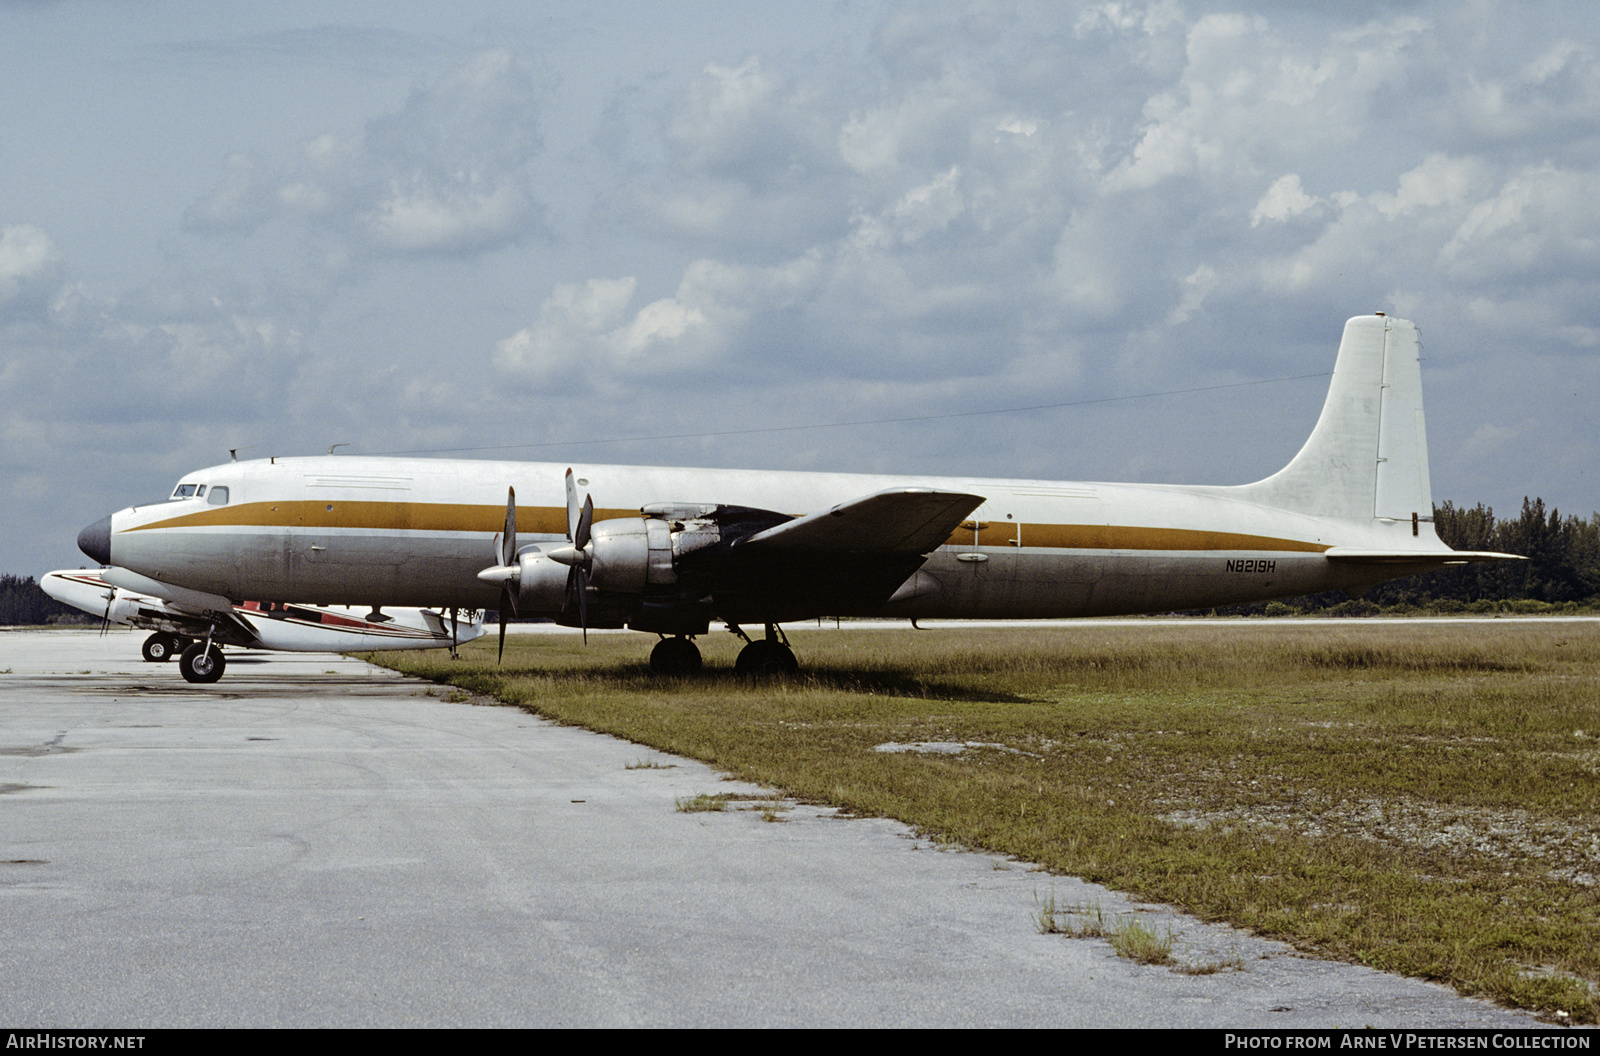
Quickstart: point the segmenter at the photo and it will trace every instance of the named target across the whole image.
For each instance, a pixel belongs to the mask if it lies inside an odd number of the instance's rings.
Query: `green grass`
[[[725,634],[702,640],[709,673],[691,680],[651,675],[644,637],[521,636],[508,641],[505,665],[494,664],[492,644],[473,643],[456,664],[420,654],[384,654],[379,662],[569,722],[712,763],[737,777],[859,814],[899,818],[933,839],[1009,855],[1292,943],[1302,950],[1449,983],[1462,991],[1591,1022],[1600,1014],[1600,675],[1600,624],[1503,622],[1487,623],[1275,625],[1262,620],[1193,625],[1103,626],[1091,622],[1046,629],[791,630],[806,676],[791,684],[750,685],[731,673],[737,641]],[[977,742],[961,754],[874,751],[885,742]]]
[[[1144,964],[1174,965],[1173,952],[1176,938],[1170,923],[1164,931],[1158,931],[1132,914],[1123,914],[1108,922],[1105,912],[1098,902],[1081,903],[1070,908],[1060,907],[1053,891],[1038,902],[1039,907],[1034,916],[1036,926],[1041,934],[1063,934],[1078,938],[1107,938],[1116,955]],[[1235,957],[1231,961],[1199,963],[1176,966],[1185,974],[1209,974],[1243,964]]]
[[[720,812],[725,810],[728,802],[725,797],[701,793],[688,797],[680,797],[675,799],[675,809],[681,813]]]
[[[1140,963],[1164,965],[1173,963],[1172,952],[1174,938],[1170,927],[1163,933],[1135,918],[1124,916],[1117,921],[1110,934],[1110,942],[1114,951],[1120,956]]]
[[[1058,904],[1054,890],[1050,894],[1039,900],[1039,907],[1034,917],[1037,928],[1043,934],[1063,934],[1080,938],[1105,937],[1111,933],[1103,910],[1098,902],[1080,903],[1070,907],[1063,907]]]
[[[1050,894],[1038,902],[1040,907],[1035,914],[1035,921],[1038,931],[1042,934],[1058,934],[1066,931],[1063,920],[1063,912],[1058,906],[1055,894],[1053,890]]]

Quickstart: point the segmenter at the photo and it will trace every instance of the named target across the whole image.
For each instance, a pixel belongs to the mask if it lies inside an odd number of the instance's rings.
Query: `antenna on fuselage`
[[[351,446],[351,443],[334,443],[328,449],[328,455],[333,455],[336,448],[343,446]]]

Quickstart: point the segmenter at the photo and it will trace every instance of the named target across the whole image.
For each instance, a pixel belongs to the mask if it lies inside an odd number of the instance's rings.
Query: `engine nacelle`
[[[668,522],[655,518],[618,518],[593,524],[588,550],[590,555],[589,581],[599,589],[622,593],[643,593],[647,587],[671,585],[676,582],[673,560],[673,544],[671,527]]]
[[[569,617],[571,606],[565,595],[565,581],[550,565],[581,568],[589,585],[605,595],[634,595],[642,598],[644,607],[629,610],[653,629],[671,627],[661,633],[696,633],[675,628],[705,623],[704,613],[687,622],[679,616],[682,599],[672,599],[670,587],[678,583],[677,563],[686,556],[720,542],[723,530],[717,519],[724,506],[661,504],[643,508],[643,517],[610,519],[593,524],[584,547],[553,547],[533,558],[518,567],[523,586],[518,597],[539,598],[538,607],[560,611],[565,607]],[[505,570],[492,569],[480,574],[483,579],[499,579]]]
[[[133,624],[135,618],[144,615],[144,606],[138,601],[124,597],[120,595],[112,602],[105,616],[108,622]]]
[[[522,549],[518,556],[517,603],[519,612],[560,612],[566,604],[567,586],[571,569],[566,565],[556,562],[536,547]]]

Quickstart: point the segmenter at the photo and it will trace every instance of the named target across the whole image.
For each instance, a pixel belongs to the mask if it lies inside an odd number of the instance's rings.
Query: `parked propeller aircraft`
[[[1243,486],[1186,486],[667,468],[346,456],[275,458],[225,464],[184,476],[168,502],[124,509],[84,529],[77,542],[92,559],[137,573],[148,592],[202,619],[223,621],[235,610],[231,598],[314,598],[359,605],[491,606],[583,627],[627,627],[660,635],[651,667],[680,674],[698,670],[702,659],[692,639],[718,620],[746,641],[736,667],[747,673],[783,673],[798,666],[779,625],[820,616],[1036,618],[1120,615],[1234,604],[1339,589],[1359,593],[1385,580],[1471,561],[1514,559],[1508,554],[1451,551],[1433,532],[1416,326],[1407,321],[1372,314],[1347,321],[1325,406],[1309,440],[1284,470]],[[765,638],[750,639],[745,624],[765,625]]]
[[[451,647],[483,635],[483,623],[474,614],[469,620],[414,607],[367,613],[357,608],[245,601],[231,606],[227,613],[185,610],[180,595],[168,602],[162,595],[171,589],[157,582],[157,593],[127,587],[143,579],[122,569],[68,570],[46,573],[39,586],[52,597],[105,621],[154,631],[143,643],[142,656],[151,663],[180,658],[180,671],[189,682],[214,682],[220,678],[226,665],[220,648],[205,648],[202,643],[281,651],[345,652]]]

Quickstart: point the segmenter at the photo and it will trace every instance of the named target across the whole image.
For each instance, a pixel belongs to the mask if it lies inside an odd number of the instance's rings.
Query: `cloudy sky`
[[[1435,497],[1516,512],[1525,493],[1584,517],[1600,507],[1600,15],[1583,2],[1218,3],[1189,1],[756,4],[711,2],[212,3],[0,0],[0,571],[29,574],[78,565],[76,531],[114,509],[163,496],[183,472],[240,456],[344,452],[1238,484],[1278,469],[1311,430],[1345,318],[1379,309],[1421,326]]]

